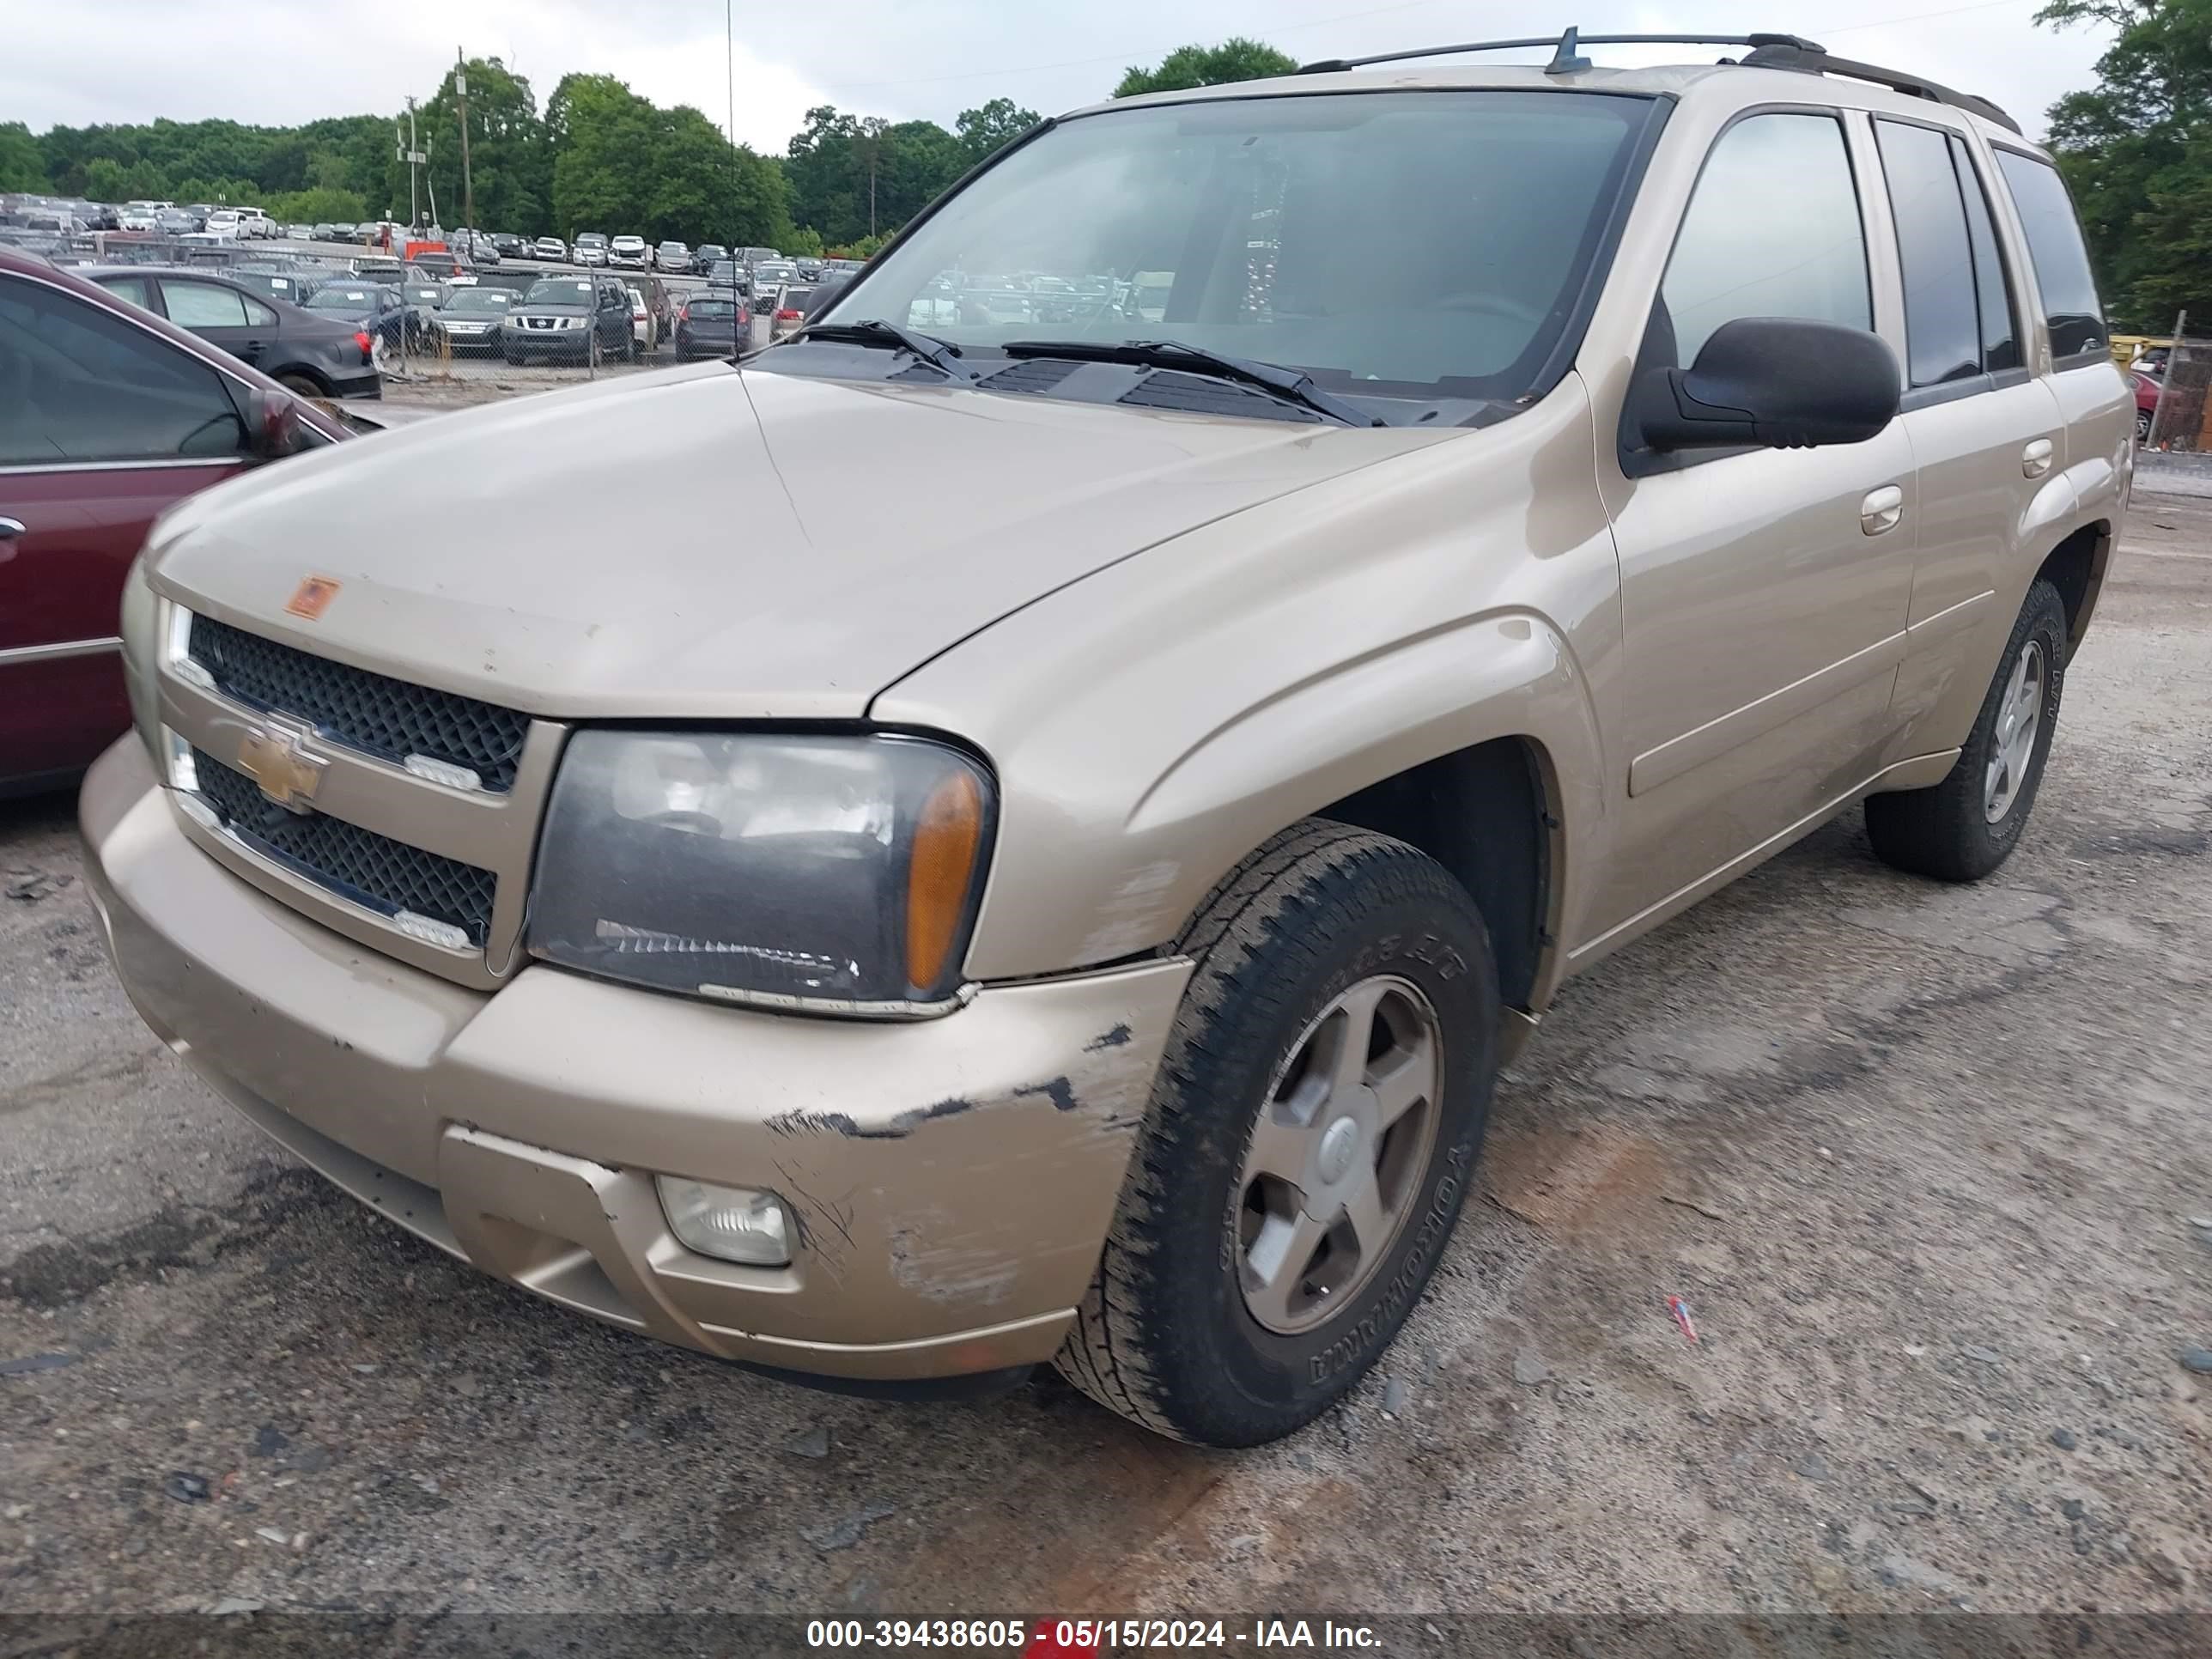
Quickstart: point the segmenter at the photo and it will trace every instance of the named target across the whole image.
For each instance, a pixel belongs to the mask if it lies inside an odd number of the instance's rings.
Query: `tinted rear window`
[[[690,315],[694,319],[727,319],[734,316],[736,308],[732,301],[722,299],[700,299],[692,301],[688,307]]]
[[[1883,120],[1875,124],[1896,228],[1905,286],[1910,385],[1918,387],[1976,375],[1982,370],[1974,264],[1962,197],[1945,133],[1929,128]]]
[[[2060,359],[2104,349],[2106,342],[2104,319],[2084,241],[2068,192],[2054,166],[2002,148],[1997,151],[2000,170],[2019,210],[2050,330],[2052,355]]]

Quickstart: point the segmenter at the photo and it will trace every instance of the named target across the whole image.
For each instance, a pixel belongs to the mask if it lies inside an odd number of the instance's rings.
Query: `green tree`
[[[574,73],[563,77],[549,100],[547,120],[553,138],[552,210],[556,232],[568,240],[583,229],[622,234],[625,222],[641,217],[644,210],[638,171],[649,160],[656,127],[654,106],[613,76]]]
[[[96,157],[85,167],[82,195],[93,201],[113,204],[125,202],[131,198],[130,171],[120,162],[111,157]]]
[[[538,234],[550,207],[552,156],[529,80],[508,70],[500,58],[467,60],[470,179],[473,191],[477,228]],[[416,112],[416,132],[430,143],[430,162],[422,169],[447,223],[465,222],[459,105],[453,71],[448,70],[435,93]],[[407,185],[403,172],[397,182],[400,191]]]
[[[43,148],[22,122],[0,123],[0,191],[43,191],[51,188]]]
[[[1010,99],[998,96],[978,107],[962,112],[956,119],[956,130],[969,165],[976,165],[1037,125],[1040,118],[1036,112],[1018,106]]]
[[[286,223],[341,222],[349,227],[373,216],[368,204],[358,193],[320,185],[276,196],[264,204],[273,216]]]
[[[1264,43],[1237,36],[1216,46],[1187,46],[1170,53],[1153,70],[1131,66],[1115,89],[1114,97],[1126,97],[1152,92],[1182,90],[1294,73],[1297,61]]]
[[[2096,87],[2067,94],[2050,109],[2050,143],[2074,194],[2111,319],[2121,331],[2163,332],[2181,307],[2212,320],[2212,0],[2051,0],[2036,20],[2053,27],[2095,22],[2114,30],[2113,43],[2098,61]]]
[[[891,123],[881,118],[859,118],[824,105],[807,112],[807,126],[791,141],[784,167],[790,183],[793,218],[818,232],[826,245],[842,245],[876,233],[888,234],[919,211],[967,167],[969,155],[961,139],[931,121]]]

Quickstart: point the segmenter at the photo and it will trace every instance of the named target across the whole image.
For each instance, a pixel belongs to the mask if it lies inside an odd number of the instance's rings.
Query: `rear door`
[[[67,292],[22,276],[0,273],[0,781],[62,774],[87,765],[130,721],[119,660],[118,615],[123,581],[155,516],[174,500],[236,472],[245,463],[246,432],[222,375],[170,343]]]
[[[228,285],[191,278],[165,276],[160,280],[165,311],[170,320],[246,362],[258,364],[275,343],[278,319],[272,309]]]
[[[1919,553],[1895,710],[1899,726],[1888,761],[1944,751],[1964,741],[2003,639],[2009,635],[2028,577],[2047,549],[2035,544],[2039,496],[2058,483],[2063,431],[2057,399],[2027,365],[2018,276],[2002,253],[1984,163],[1962,130],[1887,114],[1871,118],[1875,169],[1894,228],[1907,348],[1903,422],[1911,442],[1919,482]]]

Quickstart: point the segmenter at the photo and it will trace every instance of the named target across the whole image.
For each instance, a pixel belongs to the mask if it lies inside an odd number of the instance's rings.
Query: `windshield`
[[[975,349],[1018,340],[1169,341],[1306,370],[1323,386],[1369,397],[1509,398],[1526,391],[1566,326],[1650,103],[1616,94],[1449,90],[1252,97],[1114,111],[1069,120],[1012,153],[908,231],[816,320],[887,319]]]
[[[576,246],[604,246],[607,239],[602,234],[595,233],[585,233],[578,235],[575,243]]]
[[[359,311],[369,308],[374,303],[374,289],[356,287],[336,288],[327,287],[318,291],[308,302],[310,308],[344,311]]]
[[[731,300],[720,298],[695,298],[690,301],[686,308],[688,315],[694,319],[725,319],[735,317],[736,307]]]
[[[434,286],[411,285],[405,291],[408,301],[416,304],[434,307],[439,305],[442,297],[441,290]]]
[[[525,297],[525,303],[531,305],[590,306],[595,291],[590,281],[568,279],[541,281],[533,284]]]
[[[508,309],[514,302],[515,296],[507,291],[495,289],[470,288],[458,291],[446,308],[454,313],[499,313]]]

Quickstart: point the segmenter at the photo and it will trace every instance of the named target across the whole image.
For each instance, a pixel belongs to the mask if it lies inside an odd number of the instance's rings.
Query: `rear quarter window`
[[[2061,361],[2104,353],[2106,345],[2104,318],[2083,237],[2068,192],[2055,167],[2014,150],[1998,149],[1999,169],[2020,214],[2049,330],[2053,356]]]

